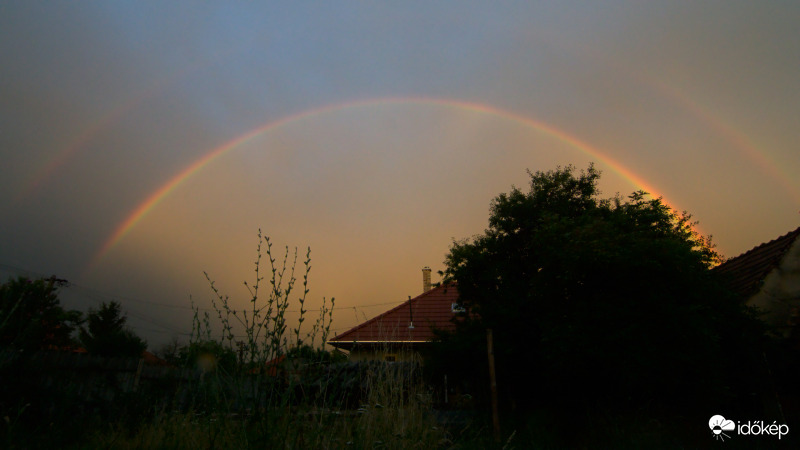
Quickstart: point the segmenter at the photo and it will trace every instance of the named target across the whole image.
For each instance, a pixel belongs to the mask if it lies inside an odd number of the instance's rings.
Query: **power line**
[[[171,304],[140,299],[101,291],[97,289],[72,282],[67,281],[67,287],[75,287],[86,291],[90,291],[103,296],[117,300],[123,300],[131,302],[138,303],[167,308],[190,310],[191,311],[195,310],[213,312],[218,310],[214,308],[205,308]],[[334,307],[333,310],[340,310],[358,308],[365,308],[392,305],[398,305],[406,300],[398,301],[378,303],[363,305]],[[32,274],[40,278],[49,278],[49,276],[33,271],[6,264],[0,263],[0,267],[24,273],[29,276]],[[284,312],[295,313],[299,313],[301,310],[287,310]],[[236,312],[251,311],[247,309],[240,309]]]
[[[92,291],[105,296],[117,299],[138,303],[169,308],[189,310],[192,311],[196,310],[206,312],[210,312],[225,311],[221,308],[205,308],[170,304],[143,300],[119,295],[115,294],[105,293],[92,288],[87,287],[70,282],[67,287],[77,287],[81,289]],[[402,303],[406,300],[401,301],[387,302],[364,305],[352,306],[343,306],[331,308],[333,310],[341,310],[357,308],[366,308],[391,305],[397,305]],[[242,312],[252,312],[252,309],[231,309],[231,311]],[[294,313],[298,313],[302,311],[296,309],[290,310],[288,309],[283,312]],[[311,310],[305,309],[304,312],[308,312]]]
[[[85,297],[91,300],[98,305],[106,301],[125,301],[130,307],[130,303],[135,303],[153,306],[193,311],[212,312],[218,312],[216,308],[204,308],[171,304],[140,299],[106,292],[80,284],[67,281],[66,287],[75,288]],[[182,332],[140,312],[133,312],[128,308],[127,313],[134,317],[162,328],[167,331],[147,329],[147,331],[185,335],[191,334]],[[0,268],[30,277],[49,278],[47,275],[5,263],[0,263]],[[406,300],[354,306],[341,306],[332,308],[332,310],[353,310],[358,318],[358,309],[401,304]],[[248,312],[253,310],[241,309],[235,310],[231,308],[231,312]],[[286,310],[287,313],[299,313],[301,310]],[[341,330],[349,328],[336,328],[335,331]],[[133,327],[139,329],[146,329],[142,327]]]

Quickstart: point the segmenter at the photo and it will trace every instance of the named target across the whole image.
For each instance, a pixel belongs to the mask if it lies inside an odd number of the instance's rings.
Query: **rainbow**
[[[118,108],[111,113],[106,115],[103,119],[89,126],[74,138],[70,142],[66,147],[51,158],[26,182],[22,190],[13,201],[19,203],[34,193],[63,166],[95,137],[99,133],[124,113],[123,108]]]
[[[745,157],[752,161],[756,167],[772,181],[779,185],[795,202],[800,202],[800,191],[795,182],[795,177],[791,174],[774,157],[770,157],[769,152],[758,146],[749,136],[720,118],[720,114],[709,107],[701,104],[674,84],[656,74],[644,72],[622,60],[609,54],[590,53],[573,49],[574,53],[592,65],[611,67],[616,72],[629,77],[681,108],[703,124],[741,153]]]
[[[487,105],[458,100],[437,98],[421,98],[389,97],[372,99],[329,105],[300,112],[265,124],[241,135],[207,152],[200,158],[178,173],[156,190],[132,211],[116,228],[89,264],[87,271],[93,267],[113,248],[166,197],[188,179],[217,159],[260,135],[297,121],[314,117],[329,113],[386,104],[404,105],[428,105],[448,107],[484,115],[489,115],[514,121],[558,140],[600,161],[614,172],[638,189],[651,193],[657,192],[654,188],[621,164],[602,152],[577,138],[553,126],[528,117]]]
[[[14,202],[19,203],[36,192],[62,167],[71,159],[82,151],[101,133],[119,122],[127,115],[138,108],[144,103],[199,69],[216,63],[226,56],[242,50],[232,46],[222,51],[213,54],[206,60],[199,60],[181,69],[154,81],[139,92],[109,111],[105,111],[100,119],[88,125],[68,141],[67,145],[50,158],[43,166],[32,175],[24,185],[20,193],[15,197]]]
[[[793,183],[792,179],[775,159],[768,158],[768,152],[759,150],[755,143],[745,134],[737,130],[732,126],[721,120],[706,107],[702,106],[678,88],[659,80],[653,80],[650,85],[667,97],[671,99],[702,121],[724,139],[748,158],[764,173],[773,181],[777,183],[795,202],[800,202],[800,193]]]

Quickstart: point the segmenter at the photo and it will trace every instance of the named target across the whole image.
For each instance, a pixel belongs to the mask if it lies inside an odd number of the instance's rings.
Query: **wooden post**
[[[133,387],[133,392],[137,391],[142,371],[144,363],[144,358],[140,358],[138,362],[138,365],[134,380]]]
[[[447,374],[445,374],[444,377],[444,403],[447,404],[448,404],[448,383]]]
[[[497,389],[494,358],[492,329],[487,327],[487,342],[488,358],[490,378],[490,387],[491,397],[492,413],[494,438],[496,442],[500,442],[500,426],[498,408]]]

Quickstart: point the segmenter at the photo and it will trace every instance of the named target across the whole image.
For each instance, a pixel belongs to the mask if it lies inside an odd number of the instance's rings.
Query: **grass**
[[[192,339],[184,357],[197,374],[174,385],[161,383],[155,390],[144,387],[134,393],[117,389],[114,399],[86,399],[76,376],[64,377],[65,385],[44,387],[37,383],[36,369],[0,366],[8,394],[20,391],[16,398],[0,397],[0,448],[227,449],[272,448],[355,449],[482,449],[486,448],[529,449],[593,448],[702,448],[715,446],[704,423],[695,421],[659,422],[642,415],[593,413],[576,416],[554,416],[546,409],[527,408],[525,414],[501,413],[502,438],[494,441],[489,414],[469,411],[467,419],[446,423],[433,408],[432,391],[423,383],[419,364],[374,362],[357,364],[343,362],[321,348],[331,328],[334,299],[324,301],[316,321],[304,332],[310,268],[310,251],[306,252],[300,271],[300,282],[296,276],[298,250],[274,258],[271,241],[260,234],[254,281],[248,285],[247,310],[236,309],[229,297],[219,292],[207,274],[214,297],[214,314],[202,314],[195,306]],[[299,308],[300,316],[292,329],[285,313]],[[726,448],[739,448],[740,442],[725,442]]]
[[[282,257],[274,257],[271,241],[259,233],[254,281],[246,284],[250,296],[247,310],[237,310],[229,297],[219,292],[210,276],[206,275],[214,294],[212,314],[204,313],[194,306],[194,326],[188,354],[205,363],[199,370],[202,374],[183,388],[187,395],[167,408],[128,420],[118,420],[94,431],[79,444],[91,448],[245,449],[250,448],[340,448],[371,449],[442,448],[452,443],[448,431],[438,425],[431,411],[430,397],[417,374],[419,365],[378,363],[357,365],[340,362],[318,347],[327,340],[332,320],[333,299],[323,302],[316,320],[305,334],[302,327],[307,318],[306,301],[309,290],[310,250],[306,252],[300,271],[302,282],[296,277],[298,252],[286,250]],[[290,327],[287,316],[290,306],[300,311],[296,327]]]

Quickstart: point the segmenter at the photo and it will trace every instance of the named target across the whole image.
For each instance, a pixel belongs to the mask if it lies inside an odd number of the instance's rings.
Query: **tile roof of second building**
[[[450,321],[454,316],[452,309],[452,304],[458,301],[458,293],[455,285],[436,287],[344,332],[329,340],[330,344],[350,342],[423,342],[432,340],[435,336],[432,329],[454,330],[456,325]],[[409,328],[412,318],[414,327]]]
[[[713,270],[726,276],[731,288],[745,299],[755,294],[761,287],[764,280],[771,271],[775,269],[791,246],[800,236],[800,227],[769,242],[761,244],[738,256],[730,259],[713,269]]]

